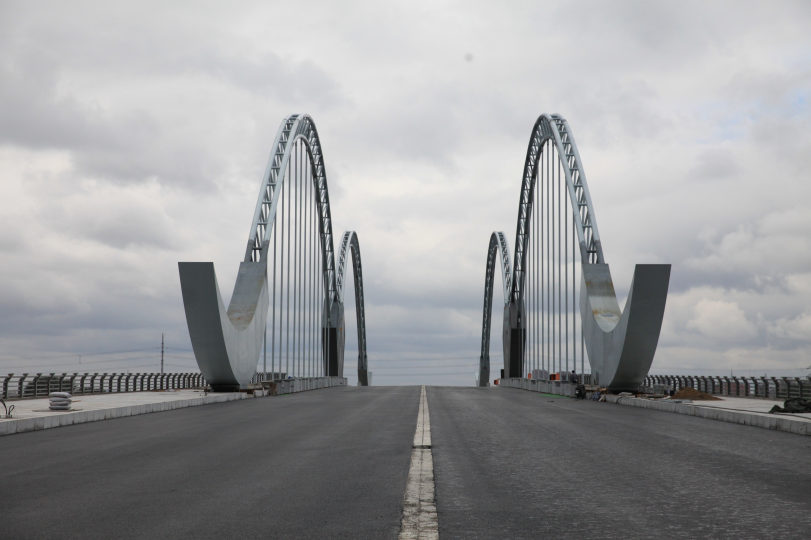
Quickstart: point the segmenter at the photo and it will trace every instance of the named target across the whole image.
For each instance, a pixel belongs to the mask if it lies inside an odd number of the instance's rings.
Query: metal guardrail
[[[649,375],[645,380],[645,386],[661,385],[674,392],[684,388],[692,388],[710,394],[744,397],[783,399],[811,397],[811,377],[747,377],[725,376],[689,376]]]
[[[29,399],[46,397],[52,392],[68,392],[74,395],[181,389],[203,387],[206,383],[202,375],[198,373],[99,373],[47,374],[39,373],[32,375],[25,373],[17,375],[12,373],[2,378],[2,392],[1,399]]]
[[[251,384],[259,384],[263,382],[276,382],[288,379],[287,373],[283,372],[258,372],[254,374],[251,380]]]

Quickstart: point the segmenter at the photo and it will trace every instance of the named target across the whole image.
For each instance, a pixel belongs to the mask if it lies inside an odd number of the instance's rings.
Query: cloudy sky
[[[214,261],[224,294],[229,294],[241,259],[262,174],[280,121],[292,112],[310,113],[319,128],[327,167],[335,231],[357,230],[363,253],[370,364],[376,384],[472,384],[478,356],[485,254],[491,231],[505,230],[512,245],[524,154],[533,123],[540,113],[560,113],[570,121],[586,170],[605,251],[620,297],[626,296],[635,263],[671,263],[673,270],[664,326],[653,370],[660,373],[804,374],[811,363],[811,3],[802,1],[424,2],[16,2],[2,0],[0,12],[0,372],[155,370],[162,332],[166,334],[170,370],[194,368],[177,274],[177,261]],[[502,348],[496,331],[492,351]],[[351,359],[346,374],[355,381]]]

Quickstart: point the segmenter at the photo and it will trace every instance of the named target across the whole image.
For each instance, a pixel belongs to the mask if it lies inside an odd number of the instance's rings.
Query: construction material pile
[[[49,409],[55,411],[65,411],[70,410],[72,401],[71,399],[72,397],[70,393],[64,392],[52,392],[49,396],[50,398]]]
[[[800,398],[792,398],[784,401],[784,408],[776,405],[768,412],[772,413],[811,413],[811,400]]]
[[[694,401],[705,400],[707,401],[722,400],[722,399],[707,393],[701,392],[693,388],[686,387],[681,389],[672,396],[672,399],[689,399]]]

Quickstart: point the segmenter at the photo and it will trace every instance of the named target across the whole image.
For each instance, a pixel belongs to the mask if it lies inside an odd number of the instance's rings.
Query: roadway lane
[[[216,538],[221,539],[282,538],[396,538],[399,532],[403,500],[419,404],[420,387],[341,387],[284,396],[211,405],[0,437],[0,539]]]
[[[811,437],[632,407],[546,396],[517,389],[428,387],[440,539],[453,539],[714,538],[809,538],[811,534]]]

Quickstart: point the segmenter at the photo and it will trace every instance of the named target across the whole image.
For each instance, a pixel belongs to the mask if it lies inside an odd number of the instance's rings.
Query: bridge
[[[6,406],[0,426],[0,530],[2,538],[526,538],[802,538],[809,531],[811,414],[768,413],[777,398],[806,397],[811,386],[801,381],[744,381],[746,387],[713,381],[649,377],[663,318],[671,266],[638,264],[624,310],[619,307],[580,156],[568,121],[553,114],[540,116],[532,127],[520,187],[513,251],[504,232],[494,231],[487,248],[478,384],[474,387],[385,387],[372,385],[366,327],[359,231],[344,232],[335,251],[328,184],[321,142],[312,117],[293,114],[282,121],[263,177],[230,304],[226,309],[212,262],[178,263],[186,320],[200,373],[195,375],[9,376],[2,382]],[[358,387],[348,387],[344,378],[345,294],[351,258],[358,332]],[[496,267],[501,272],[503,367],[491,371],[490,348]],[[689,388],[722,395],[724,402],[702,404],[654,398],[655,392]],[[70,393],[66,410],[50,410],[48,401]],[[578,386],[587,399],[573,399]]]

